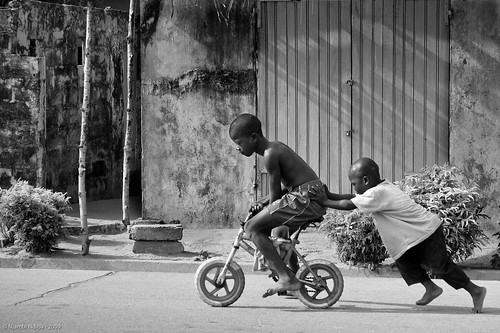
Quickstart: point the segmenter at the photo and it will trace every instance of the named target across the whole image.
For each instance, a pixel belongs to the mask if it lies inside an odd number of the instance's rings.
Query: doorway
[[[362,156],[372,157],[379,165],[382,177],[392,181],[400,180],[406,172],[418,171],[426,165],[441,164],[448,161],[449,65],[449,51],[448,2],[443,0],[361,0],[343,1],[335,0],[269,1],[261,0],[258,24],[258,97],[257,116],[262,120],[264,134],[271,140],[279,140],[288,145],[307,161],[332,192],[352,192],[347,176],[350,164]],[[258,158],[256,171],[261,195],[267,195],[268,187],[265,170]]]

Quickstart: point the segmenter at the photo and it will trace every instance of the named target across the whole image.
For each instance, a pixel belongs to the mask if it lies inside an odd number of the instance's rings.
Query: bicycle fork
[[[224,283],[228,269],[228,268],[233,260],[237,251],[240,247],[247,251],[249,254],[254,255],[255,249],[244,241],[243,237],[245,233],[244,228],[244,223],[252,216],[249,213],[248,215],[240,228],[236,237],[233,243],[233,247],[230,252],[225,264],[218,276],[216,280],[217,284],[221,285]]]

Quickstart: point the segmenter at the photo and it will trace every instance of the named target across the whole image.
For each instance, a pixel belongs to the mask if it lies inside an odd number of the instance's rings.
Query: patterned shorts
[[[315,180],[298,186],[292,189],[281,198],[268,205],[267,208],[272,216],[283,221],[282,224],[291,227],[299,226],[310,220],[316,219],[322,216],[326,213],[326,209],[315,201],[311,201],[309,197],[309,190],[314,188],[316,193],[320,193],[324,191],[323,185],[320,180]]]

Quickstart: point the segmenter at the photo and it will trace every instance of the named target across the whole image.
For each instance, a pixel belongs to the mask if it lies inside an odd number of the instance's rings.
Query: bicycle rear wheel
[[[244,290],[245,282],[244,274],[240,266],[234,261],[229,265],[224,282],[221,284],[217,283],[217,279],[225,264],[225,261],[219,258],[213,258],[208,260],[198,267],[195,277],[195,281],[199,297],[206,303],[212,306],[219,307],[226,307],[238,300]]]
[[[305,305],[311,308],[320,309],[329,307],[336,303],[342,295],[344,284],[343,277],[339,269],[332,263],[326,260],[321,260],[320,259],[307,262],[311,270],[310,270],[303,264],[296,273],[296,276],[299,280],[306,281],[296,293],[299,300]],[[318,281],[311,272],[312,271],[319,277]]]

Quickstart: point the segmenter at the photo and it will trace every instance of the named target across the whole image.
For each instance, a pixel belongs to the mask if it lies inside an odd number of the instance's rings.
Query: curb
[[[143,260],[123,259],[119,260],[103,259],[92,259],[80,258],[76,259],[40,258],[25,258],[21,259],[9,258],[0,258],[0,268],[46,269],[92,270],[115,271],[169,272],[182,273],[194,273],[204,261],[170,260]],[[336,265],[339,269],[344,277],[368,277],[399,278],[401,277],[397,269],[389,266],[383,266],[375,270],[371,270],[364,268],[356,267],[338,263]],[[471,280],[492,280],[496,281],[500,280],[500,270],[486,269],[469,269],[465,267],[461,267]],[[238,263],[246,274],[268,274],[265,272],[253,271],[253,263],[245,262]]]

